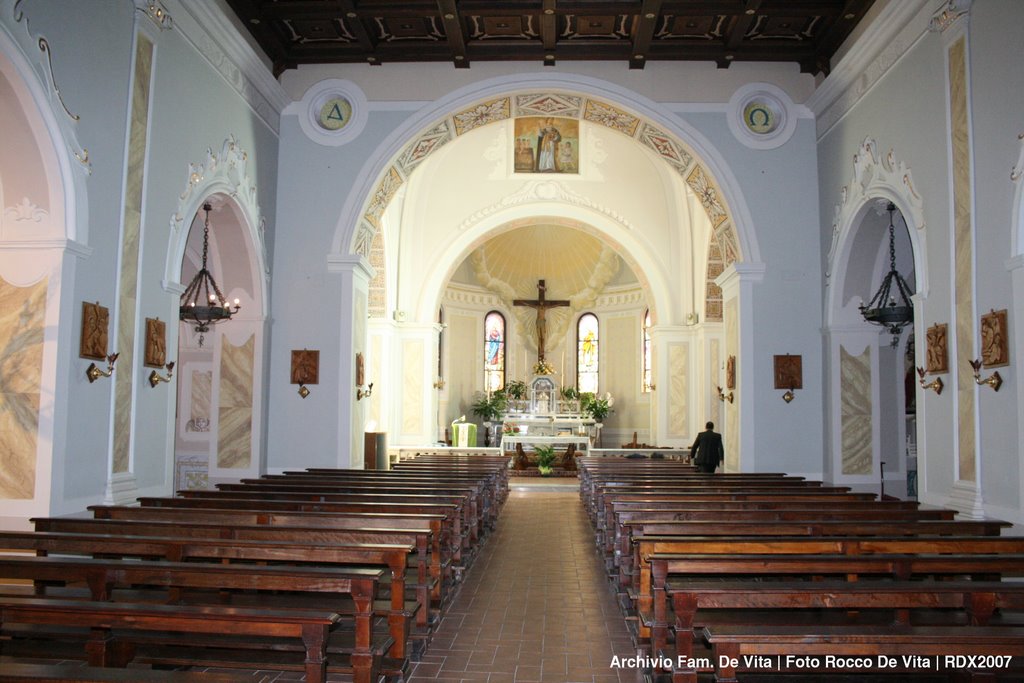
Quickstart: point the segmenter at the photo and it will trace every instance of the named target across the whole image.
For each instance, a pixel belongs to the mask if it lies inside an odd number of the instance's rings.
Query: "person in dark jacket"
[[[724,449],[721,434],[714,432],[714,423],[709,421],[706,425],[706,431],[699,433],[691,448],[691,457],[698,470],[705,473],[713,473],[717,467],[724,459]]]

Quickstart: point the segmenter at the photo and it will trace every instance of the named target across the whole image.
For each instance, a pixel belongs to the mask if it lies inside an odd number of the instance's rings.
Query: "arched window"
[[[599,328],[597,316],[591,313],[586,313],[579,318],[577,326],[577,361],[576,365],[577,377],[577,388],[580,393],[589,392],[596,393],[598,389],[599,371]]]
[[[505,380],[506,332],[506,324],[505,317],[497,311],[490,311],[485,318],[484,361],[484,390],[490,392],[497,391],[504,388]]]
[[[647,393],[651,391],[652,387],[652,354],[650,328],[652,324],[650,312],[648,308],[645,312],[642,333],[643,337],[642,350],[642,366],[643,370],[642,387],[642,392]]]

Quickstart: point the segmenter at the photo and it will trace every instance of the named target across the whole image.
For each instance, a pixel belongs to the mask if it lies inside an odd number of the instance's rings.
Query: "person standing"
[[[724,449],[721,434],[714,432],[714,423],[710,421],[706,423],[706,431],[699,433],[691,448],[691,459],[700,471],[706,473],[713,473],[717,467],[724,459]]]

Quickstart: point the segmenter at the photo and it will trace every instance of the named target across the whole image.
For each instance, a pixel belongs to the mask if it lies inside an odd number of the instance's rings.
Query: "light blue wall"
[[[893,148],[896,159],[905,162],[912,174],[915,190],[923,199],[928,252],[925,256],[929,287],[924,304],[923,326],[946,322],[953,328],[951,229],[952,207],[949,170],[948,90],[945,75],[945,51],[941,34],[927,32],[837,124],[823,136],[818,145],[822,263],[827,259],[834,207],[839,201],[841,188],[853,180],[853,158],[866,136],[876,139],[881,156]],[[1004,265],[1009,255],[1013,187],[1008,175],[1020,151],[1016,136],[1022,131],[1020,113],[1024,104],[1024,75],[1017,66],[1020,56],[1020,28],[1024,23],[1024,4],[1010,0],[977,0],[970,12],[971,131],[974,154],[975,248],[976,309],[979,316],[992,308],[1006,308],[1014,315],[1010,277]],[[1020,409],[1015,390],[995,392],[982,387],[979,398],[983,499],[997,513],[1020,512],[1018,455],[1016,419]],[[935,501],[944,500],[953,485],[954,472],[955,375],[944,376],[949,390],[938,397],[931,391],[917,397],[918,419],[924,426],[918,459],[926,462],[927,479],[920,488]]]
[[[760,470],[821,474],[823,462],[823,394],[820,331],[822,326],[821,288],[822,274],[818,257],[817,185],[815,155],[815,133],[813,119],[800,119],[792,139],[774,150],[752,150],[740,144],[729,130],[724,115],[689,115],[685,118],[699,129],[723,156],[742,189],[757,236],[765,273],[762,283],[753,286],[754,392],[752,425],[757,446],[757,465]],[[790,405],[781,400],[782,391],[774,389],[773,355],[790,354],[803,356],[803,389],[796,392],[797,397]]]
[[[51,47],[54,78],[69,109],[80,117],[76,130],[80,144],[88,150],[92,171],[86,182],[88,209],[87,241],[92,255],[76,262],[73,280],[65,283],[63,296],[71,298],[75,319],[61,322],[79,330],[82,301],[98,301],[111,310],[111,341],[117,297],[117,272],[124,193],[126,133],[136,22],[150,21],[129,0],[53,0],[20,5],[34,35],[44,35]],[[175,339],[177,296],[162,290],[169,240],[169,222],[188,180],[188,165],[205,161],[207,147],[219,152],[225,139],[232,133],[249,156],[249,165],[267,223],[267,245],[272,255],[276,204],[277,137],[177,29],[155,32],[155,53],[140,252],[142,267],[138,287],[137,325],[142,329],[145,317],[159,317],[168,323],[169,349]],[[85,362],[77,358],[78,334],[71,333],[73,347],[60,352],[72,355],[71,376],[58,378],[58,411],[66,412],[56,423],[66,427],[54,440],[67,446],[55,451],[52,512],[75,511],[102,499],[110,468],[111,380],[102,380],[90,385],[84,377]],[[135,471],[141,491],[170,493],[173,482],[165,479],[170,459],[168,426],[175,411],[175,384],[150,389],[142,371],[141,347],[137,349],[136,417],[133,426]],[[12,34],[26,29],[5,12],[0,19]],[[25,55],[31,63],[37,55]]]
[[[296,115],[282,116],[279,170],[279,194],[277,223],[284,238],[277,242],[273,261],[272,300],[279,303],[272,310],[269,393],[268,469],[316,466],[348,466],[337,462],[338,444],[349,442],[347,430],[340,435],[339,424],[348,425],[348,416],[339,414],[339,363],[352,363],[350,358],[339,358],[341,335],[351,335],[351,321],[342,316],[342,276],[327,271],[327,262],[344,203],[360,180],[361,168],[387,136],[409,116],[409,112],[371,112],[365,128],[355,140],[340,147],[327,147],[311,141],[302,131]],[[291,349],[320,349],[320,384],[309,387],[312,393],[304,400],[297,393],[297,387],[289,383]]]

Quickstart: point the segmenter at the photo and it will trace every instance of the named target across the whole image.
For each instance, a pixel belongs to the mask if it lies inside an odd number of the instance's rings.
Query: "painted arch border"
[[[760,252],[750,213],[737,180],[723,156],[700,132],[659,104],[625,88],[585,76],[535,75],[498,76],[457,90],[441,98],[394,130],[367,160],[357,176],[362,179],[350,193],[341,212],[332,243],[332,254],[356,254],[369,258],[374,239],[380,228],[380,219],[392,199],[422,161],[434,151],[461,134],[487,124],[526,114],[576,117],[618,130],[643,144],[672,166],[699,198],[709,218],[715,235],[729,255],[728,264],[737,261],[760,263]]]

